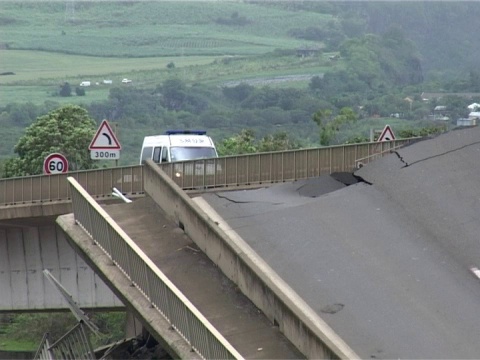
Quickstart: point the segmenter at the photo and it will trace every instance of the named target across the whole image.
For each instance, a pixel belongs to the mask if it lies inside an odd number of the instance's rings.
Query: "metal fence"
[[[191,346],[200,356],[206,359],[237,359],[242,357],[160,270],[110,217],[81,186],[74,178],[68,178],[71,187],[72,203],[75,220],[88,234],[93,240],[109,257],[131,282],[164,317],[170,324]]]
[[[349,172],[355,170],[358,164],[358,159],[363,159],[363,164],[373,161],[375,157],[382,156],[412,140],[408,139],[398,141],[345,145],[329,147],[304,149],[288,151],[261,153],[181,162],[159,164],[165,173],[175,181],[178,186],[185,190],[264,184],[304,179],[337,172]]]
[[[72,360],[79,359],[92,360],[96,359],[93,349],[90,342],[85,328],[83,322],[80,322],[76,325],[62,337],[52,344],[50,346],[49,333],[45,334],[37,351],[33,359],[36,360]]]
[[[161,164],[161,168],[184,190],[201,188],[230,187],[271,183],[309,178],[335,172],[352,171],[356,168],[359,159],[363,159],[364,164],[374,160],[376,156],[382,156],[390,151],[412,141],[412,139],[407,139],[388,142],[356,144],[327,147],[223,157],[211,159]],[[68,176],[75,178],[89,194],[98,199],[111,197],[113,187],[128,195],[143,194],[143,166],[131,166],[73,172],[67,174],[43,175],[16,178],[0,179],[0,206],[56,201],[70,200],[71,196],[69,187],[66,180]]]
[[[66,174],[44,175],[40,175],[24,177],[0,179],[0,205],[13,205],[37,203],[56,201],[66,201],[71,199],[70,188],[67,181],[67,177],[73,177],[95,198],[112,197],[112,188],[116,187],[129,194],[139,194],[143,193],[143,171],[142,166],[131,166],[72,172]]]

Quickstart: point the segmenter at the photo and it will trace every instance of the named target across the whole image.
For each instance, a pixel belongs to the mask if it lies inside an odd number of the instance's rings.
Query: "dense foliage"
[[[299,148],[299,144],[291,140],[286,132],[277,132],[265,136],[259,140],[256,139],[254,131],[250,129],[243,129],[240,133],[235,135],[220,142],[217,146],[218,153],[222,156],[264,152],[287,150]]]
[[[43,161],[50,153],[62,153],[69,161],[69,170],[75,170],[88,169],[93,167],[93,162],[88,151],[88,147],[94,135],[96,126],[94,121],[88,115],[86,110],[77,106],[64,106],[53,111],[44,116],[38,117],[36,121],[26,128],[25,133],[19,140],[14,150],[18,157],[11,158],[4,164],[4,173],[5,177],[32,175],[41,174],[43,171]]]
[[[319,126],[320,132],[320,144],[326,146],[330,145],[331,143],[342,129],[343,127],[356,122],[357,120],[357,116],[351,108],[343,107],[335,117],[332,117],[332,111],[328,109],[320,110],[313,114],[313,121]]]
[[[314,146],[320,144],[334,144],[368,138],[370,119],[385,118],[402,119],[395,127],[402,129],[422,127],[437,105],[448,106],[449,126],[454,126],[456,119],[468,115],[467,105],[479,98],[447,95],[423,101],[421,92],[476,92],[480,90],[480,74],[471,61],[479,49],[475,44],[475,32],[465,30],[467,26],[475,28],[480,24],[474,20],[479,7],[473,3],[429,3],[256,2],[211,4],[142,3],[126,2],[122,3],[77,3],[71,18],[63,4],[2,4],[5,15],[0,21],[15,41],[6,45],[8,49],[33,49],[103,56],[114,55],[128,57],[178,53],[178,49],[189,56],[204,52],[245,55],[230,56],[201,67],[181,68],[171,61],[165,63],[160,78],[136,74],[143,82],[129,86],[111,86],[107,100],[92,99],[98,88],[73,88],[67,78],[57,83],[51,97],[41,105],[18,103],[5,105],[0,110],[0,123],[8,135],[0,146],[0,157],[12,156],[14,142],[36,118],[56,109],[68,100],[85,101],[81,105],[97,123],[106,118],[117,126],[123,149],[120,164],[136,164],[142,137],[148,134],[160,133],[169,128],[205,128],[218,144],[241,136],[244,129],[251,129],[259,139],[281,132],[288,134],[288,143],[298,146]],[[291,66],[315,70],[309,81],[289,86],[247,81],[254,75],[249,72],[252,68],[281,74],[292,70]],[[38,26],[38,17],[24,17],[31,12],[51,16],[52,21],[29,36],[21,36],[27,25]],[[345,107],[355,114],[356,121],[340,126],[335,121]],[[319,50],[316,55],[299,60],[295,49],[303,46]],[[314,120],[315,115],[327,110],[331,112],[322,126]],[[221,73],[240,78],[233,86],[220,80]],[[19,162],[7,162],[7,173],[16,173]],[[52,38],[52,24],[63,30]],[[114,29],[119,42],[108,36]],[[88,30],[89,40],[78,34]],[[35,169],[25,169],[24,173],[32,173]],[[455,27],[448,26],[460,18]],[[266,11],[270,17],[260,17]]]

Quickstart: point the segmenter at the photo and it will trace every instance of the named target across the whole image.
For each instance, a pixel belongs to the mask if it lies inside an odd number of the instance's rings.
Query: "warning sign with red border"
[[[395,140],[395,136],[393,132],[393,131],[389,125],[386,125],[382,131],[377,141],[378,142],[391,141]]]
[[[89,146],[89,150],[91,151],[91,159],[98,160],[119,159],[120,155],[121,145],[112,129],[109,124],[107,120],[103,120],[96,133]]]
[[[103,120],[96,133],[89,146],[89,150],[97,149],[98,150],[120,150],[121,146],[110,126],[107,120]]]

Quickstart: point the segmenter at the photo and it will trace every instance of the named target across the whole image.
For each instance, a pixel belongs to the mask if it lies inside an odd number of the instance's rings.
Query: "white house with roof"
[[[472,120],[480,120],[480,111],[473,111],[469,113],[468,118]]]

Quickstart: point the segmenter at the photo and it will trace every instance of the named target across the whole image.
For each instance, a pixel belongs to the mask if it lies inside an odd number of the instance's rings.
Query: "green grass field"
[[[286,10],[273,7],[266,8],[261,5],[236,2],[207,1],[195,2],[176,1],[132,2],[123,1],[105,2],[71,2],[70,7],[62,2],[23,2],[4,1],[0,3],[2,35],[1,42],[10,49],[30,49],[97,56],[138,57],[150,56],[193,55],[229,55],[260,54],[276,48],[291,48],[303,46],[305,42],[288,36],[289,28],[316,26],[326,23],[331,17],[320,14]],[[230,22],[232,17],[245,20],[240,24],[219,24],[219,18]]]
[[[320,59],[298,59],[294,55],[278,59],[263,56],[278,49],[293,51],[304,46],[321,46],[322,44],[295,39],[287,34],[290,29],[322,26],[333,19],[328,15],[299,11],[283,6],[224,1],[168,1],[136,2],[124,1],[102,2],[63,2],[1,1],[0,6],[0,73],[15,73],[11,75],[0,76],[0,107],[12,102],[29,102],[40,104],[49,101],[80,104],[104,100],[108,97],[109,86],[100,85],[105,78],[113,81],[113,86],[120,86],[121,78],[133,79],[131,86],[156,86],[169,77],[176,76],[187,82],[202,82],[219,85],[224,82],[240,80],[246,77],[272,77],[296,74],[322,73],[328,64],[324,57]],[[63,98],[55,95],[63,82],[69,82],[73,89],[83,81],[91,81],[93,86],[86,89],[86,96]],[[218,24],[233,19],[245,20],[242,25]],[[166,69],[169,63],[174,63],[175,69]],[[239,57],[242,61],[229,61]]]
[[[0,50],[1,61],[0,66],[0,72],[14,72],[16,75],[0,76],[0,85],[19,85],[34,82],[41,84],[51,84],[52,80],[60,79],[74,83],[85,80],[98,81],[108,78],[120,82],[122,78],[130,76],[134,72],[148,70],[166,70],[167,64],[173,62],[177,68],[195,65],[205,65],[213,62],[218,57],[208,56],[184,56],[162,57],[128,58],[109,58],[62,54],[48,52],[13,50]]]
[[[54,101],[62,104],[66,103],[83,104],[107,99],[109,91],[113,86],[155,87],[168,78],[177,77],[189,83],[200,82],[216,85],[221,85],[227,82],[256,78],[272,78],[288,75],[319,75],[338,65],[330,63],[326,56],[307,58],[302,59],[293,55],[287,56],[253,56],[231,57],[192,56],[149,58],[106,58],[17,50],[0,50],[1,59],[0,72],[11,71],[16,75],[0,76],[0,106],[15,102],[31,102],[35,104],[42,104],[46,101]],[[68,81],[73,89],[83,81],[91,81],[92,86],[85,88],[87,96],[63,98],[57,95],[59,86]],[[133,79],[130,85],[120,84],[123,78]],[[102,83],[105,78],[113,81],[112,85],[106,85]],[[285,86],[285,83],[277,83],[268,86]],[[170,62],[176,66],[172,69],[166,68]],[[308,82],[300,80],[301,86],[307,86]],[[293,86],[299,85],[288,82]]]
[[[190,56],[150,58],[105,58],[49,53],[34,51],[10,50],[0,50],[1,63],[0,72],[12,72],[16,75],[0,76],[0,106],[15,102],[19,103],[28,102],[39,104],[49,100],[61,103],[88,103],[107,99],[109,91],[112,86],[120,86],[123,78],[135,79],[133,86],[144,85],[152,81],[157,84],[169,76],[173,72],[167,69],[167,64],[174,63],[176,72],[183,71],[182,68],[196,67],[210,64],[215,61],[217,57],[205,56]],[[83,81],[91,81],[92,87],[85,88],[87,95],[83,97],[74,97],[64,98],[54,95],[58,90],[59,86],[65,82],[69,82],[73,89]],[[101,82],[105,79],[112,80],[112,85],[105,85]]]

